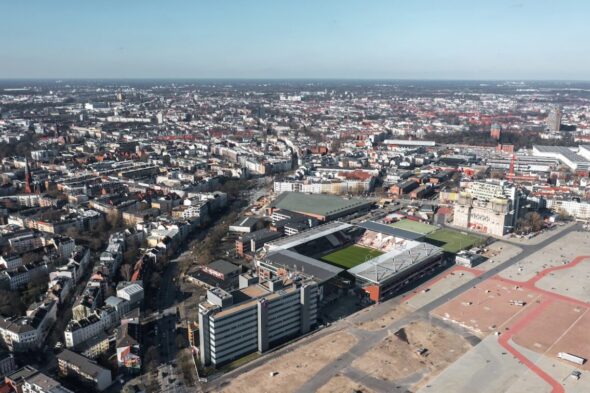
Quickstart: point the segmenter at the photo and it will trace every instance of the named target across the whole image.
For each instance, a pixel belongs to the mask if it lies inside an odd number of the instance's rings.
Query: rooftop
[[[80,369],[84,373],[92,376],[96,376],[106,371],[111,372],[103,367],[101,367],[91,360],[85,357],[67,349],[66,349],[57,355],[58,360],[74,365]]]
[[[337,214],[351,209],[364,207],[370,205],[372,202],[360,199],[346,199],[333,196],[318,194],[308,194],[296,192],[283,192],[272,204],[272,206],[280,209],[284,209],[293,211],[321,216],[328,216]]]
[[[307,257],[298,253],[288,250],[281,250],[274,253],[267,255],[266,259],[274,265],[281,266],[290,271],[297,271],[312,276],[321,282],[327,281],[341,273],[343,269],[337,267],[313,258]]]
[[[400,238],[408,240],[420,240],[425,236],[415,231],[411,231],[376,222],[372,221],[366,221],[358,225],[361,227],[367,229],[371,231],[382,233],[390,236],[394,236]]]
[[[418,243],[418,244],[399,253],[392,256],[388,253],[359,265],[347,271],[354,275],[378,284],[386,281],[412,266],[431,258],[442,254],[442,249],[427,243]]]

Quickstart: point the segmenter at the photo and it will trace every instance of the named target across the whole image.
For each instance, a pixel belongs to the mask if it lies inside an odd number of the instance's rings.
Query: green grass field
[[[476,235],[462,233],[454,230],[446,229],[440,229],[432,233],[431,233],[426,236],[426,241],[432,244],[442,247],[444,251],[455,253],[461,250],[470,248],[481,244],[484,240],[484,238]]]
[[[390,225],[393,227],[404,230],[416,233],[425,235],[433,232],[439,229],[435,226],[414,221],[406,219],[404,219]]]
[[[326,262],[345,269],[349,269],[364,262],[368,259],[371,259],[383,254],[381,251],[355,245],[351,245],[325,256],[321,259]]]

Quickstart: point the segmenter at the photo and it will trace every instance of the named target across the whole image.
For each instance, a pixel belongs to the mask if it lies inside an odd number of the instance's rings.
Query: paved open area
[[[536,301],[539,295],[532,291],[494,279],[490,279],[467,291],[456,298],[433,311],[435,315],[458,324],[467,328],[479,335],[485,335],[502,330],[505,324]]]
[[[586,258],[568,269],[555,270],[541,278],[536,284],[537,287],[543,289],[576,299],[581,301],[590,302],[590,258]]]
[[[543,270],[553,267],[562,265],[569,262],[580,255],[590,255],[590,243],[589,238],[590,234],[587,232],[578,231],[568,233],[558,241],[541,248],[531,255],[521,260],[516,264],[505,270],[500,275],[503,277],[518,281],[526,281],[531,279]]]
[[[547,356],[556,360],[558,352],[567,352],[587,359],[590,358],[590,341],[587,334],[590,330],[590,312],[585,308],[559,301],[549,303],[545,310],[519,332],[511,338],[514,342],[530,350]],[[587,362],[582,368],[586,370],[590,368]]]
[[[523,364],[506,352],[504,348],[499,345],[496,336],[488,336],[488,337],[452,364],[425,386],[418,390],[418,393],[437,393],[442,392],[465,393],[520,393],[524,392],[547,393],[551,392],[550,388]]]
[[[473,279],[477,275],[473,272],[462,269],[456,267],[442,273],[434,279],[419,287],[407,295],[404,299],[404,304],[409,308],[413,310],[418,309],[438,298],[445,296],[447,293]]]
[[[502,241],[498,241],[486,247],[487,251],[483,255],[486,260],[474,267],[479,270],[486,271],[516,256],[522,252],[522,248],[518,245]]]

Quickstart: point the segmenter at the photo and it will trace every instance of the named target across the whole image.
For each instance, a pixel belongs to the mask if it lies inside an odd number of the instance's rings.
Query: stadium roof
[[[288,249],[321,237],[323,237],[335,232],[351,227],[353,225],[336,221],[318,226],[291,236],[285,237],[265,244],[265,248],[270,251],[274,251],[284,249]]]
[[[372,231],[382,233],[391,236],[393,236],[409,240],[419,240],[424,238],[424,235],[415,232],[411,232],[403,229],[397,228],[384,224],[379,223],[372,221],[366,221],[359,224],[359,226]]]
[[[318,194],[308,194],[296,192],[284,192],[278,196],[271,206],[276,208],[290,210],[295,212],[311,214],[321,216],[330,216],[347,211],[356,207],[361,208],[372,204],[370,200],[354,199],[347,199],[333,196]]]
[[[327,281],[341,273],[343,269],[337,267],[297,253],[289,250],[281,250],[274,253],[267,255],[266,260],[275,265],[284,267],[287,271],[297,271],[312,276],[321,282]]]
[[[408,268],[421,262],[442,254],[442,249],[427,243],[419,243],[415,246],[393,256],[384,255],[356,266],[348,270],[348,272],[358,277],[377,284],[380,284],[394,277]]]

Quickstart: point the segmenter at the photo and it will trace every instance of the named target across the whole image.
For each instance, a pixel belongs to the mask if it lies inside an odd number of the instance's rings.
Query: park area
[[[447,229],[440,229],[431,233],[426,236],[426,241],[432,244],[440,247],[447,252],[453,253],[476,246],[480,245],[486,240],[482,237],[477,235],[464,233],[458,231]]]
[[[344,269],[349,269],[376,257],[383,254],[381,251],[356,245],[352,245],[326,255],[320,259],[326,262]]]

